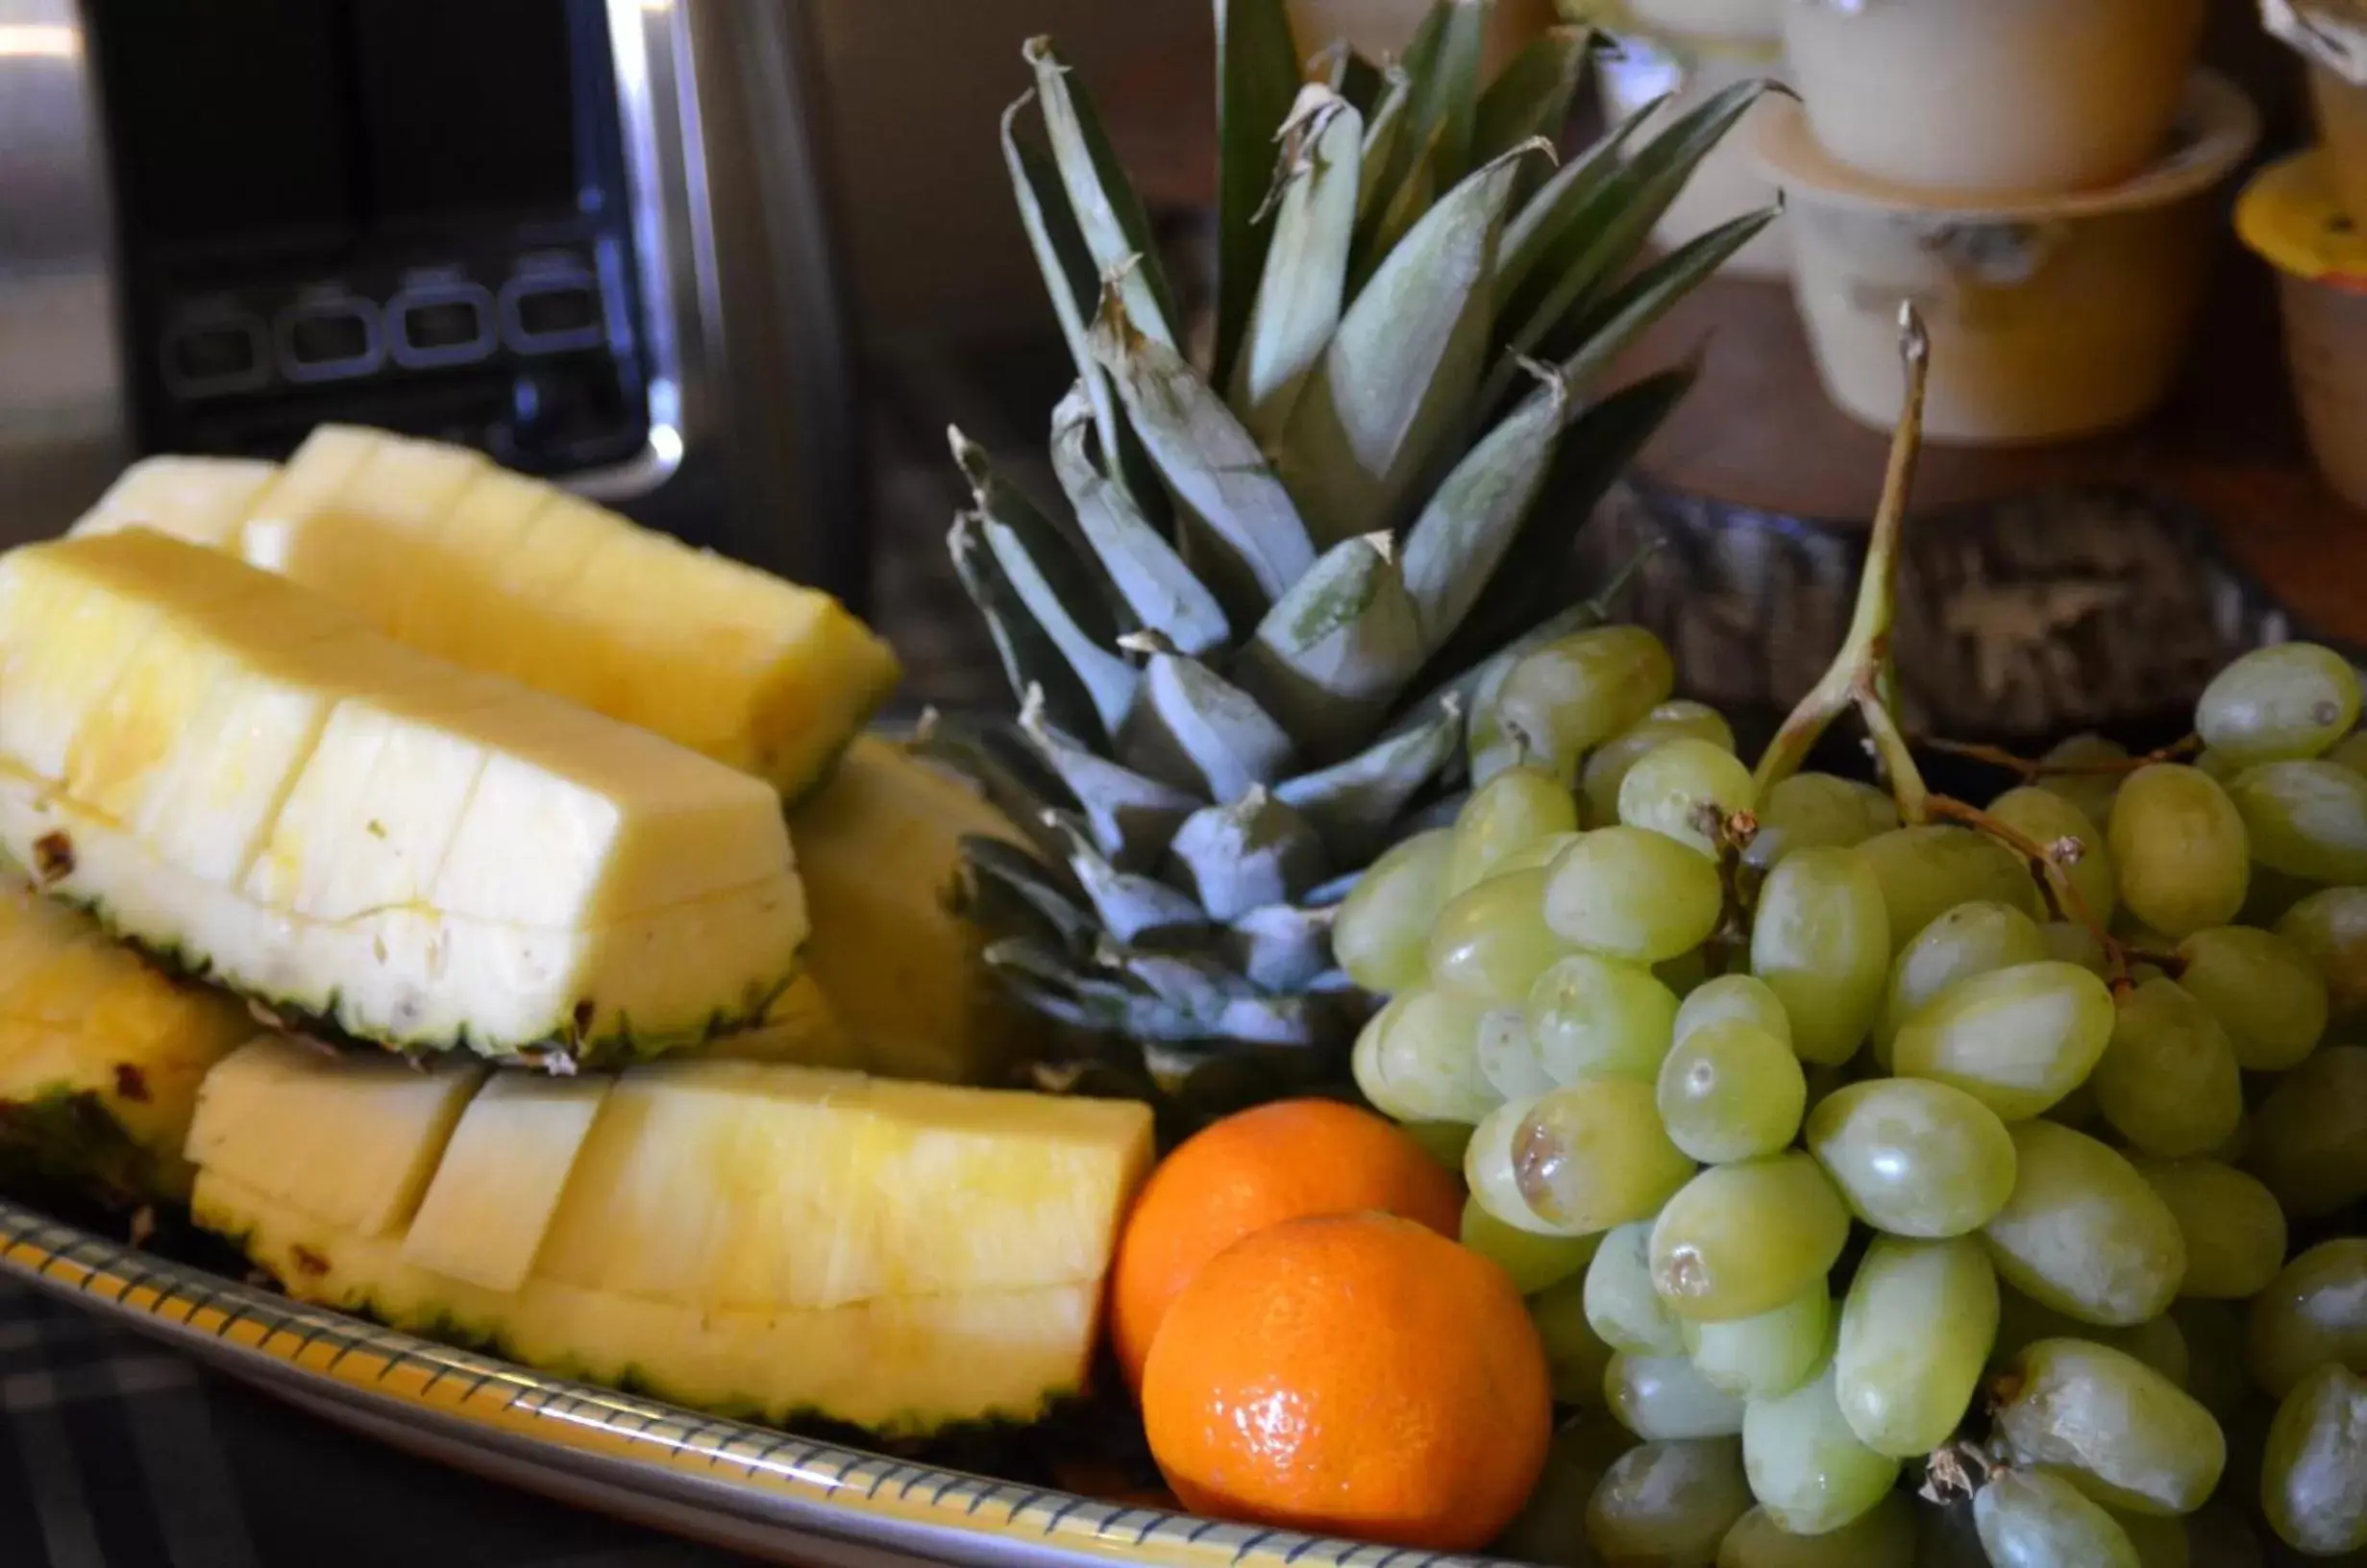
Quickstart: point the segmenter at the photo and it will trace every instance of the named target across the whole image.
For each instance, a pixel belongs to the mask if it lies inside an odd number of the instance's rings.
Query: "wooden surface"
[[[2367,644],[2367,518],[2327,490],[2308,466],[2283,369],[2273,291],[2249,257],[2224,256],[2211,307],[2200,324],[2181,386],[2157,416],[2129,434],[2077,445],[2015,450],[1930,448],[1919,468],[1913,504],[1925,511],[2083,480],[2165,490],[2207,513],[2231,557],[2257,576],[2304,622],[2328,634]],[[1887,437],[1843,415],[1823,394],[1786,284],[1717,279],[1683,305],[1629,357],[1632,370],[1701,354],[1703,377],[1639,463],[1645,476],[1681,490],[1825,524],[1861,525],[1872,515],[1884,473]]]

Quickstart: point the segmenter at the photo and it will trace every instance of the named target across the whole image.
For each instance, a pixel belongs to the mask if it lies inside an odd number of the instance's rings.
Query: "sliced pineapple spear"
[[[235,1239],[298,1298],[374,1314],[402,1328],[493,1345],[536,1367],[647,1389],[681,1403],[775,1421],[810,1413],[887,1432],[926,1432],[968,1420],[1030,1417],[1083,1384],[1095,1339],[1101,1285],[1122,1213],[1151,1159],[1149,1112],[1138,1104],[903,1084],[827,1070],[730,1062],[670,1062],[570,1081],[451,1068],[422,1076],[266,1039],[240,1049],[208,1078],[190,1141],[198,1222]],[[340,1152],[329,1175],[319,1152],[333,1140]]]
[[[114,1200],[185,1199],[193,1172],[181,1154],[205,1072],[258,1030],[243,1005],[218,992],[169,977],[108,936],[89,918],[10,881],[0,885],[0,1169],[20,1169],[83,1186]]]
[[[320,427],[269,484],[257,482],[252,462],[161,457],[135,465],[72,532],[102,532],[136,524],[228,550],[337,600],[391,636],[454,662],[500,674],[654,732],[766,780],[793,799],[811,788],[887,697],[900,674],[893,651],[832,598],[657,534],[540,481],[505,472],[470,450],[347,427]]]
[[[115,931],[276,1009],[390,1045],[583,1061],[629,1058],[697,1041],[758,1018],[793,974],[806,919],[777,795],[762,782],[641,730],[401,647],[317,596],[210,550],[137,528],[29,546],[0,556],[0,846],[53,894],[89,908]]]

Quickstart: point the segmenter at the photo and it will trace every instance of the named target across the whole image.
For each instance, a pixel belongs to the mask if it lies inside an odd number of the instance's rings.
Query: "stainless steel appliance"
[[[697,542],[859,598],[862,564],[850,331],[835,270],[805,10],[787,0],[0,0],[0,542],[56,532],[132,456],[154,450],[282,455],[319,421],[350,420],[471,443]]]

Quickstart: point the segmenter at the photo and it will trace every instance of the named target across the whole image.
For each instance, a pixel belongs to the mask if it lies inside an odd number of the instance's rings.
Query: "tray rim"
[[[168,1344],[290,1402],[393,1444],[390,1424],[416,1439],[400,1445],[452,1463],[454,1449],[478,1451],[505,1480],[585,1507],[588,1490],[610,1494],[599,1505],[673,1531],[806,1564],[827,1544],[986,1568],[1083,1568],[1113,1561],[1191,1568],[1511,1568],[1506,1559],[1430,1552],[1231,1523],[1021,1484],[801,1437],[534,1371],[497,1358],[438,1343],[139,1250],[50,1216],[19,1201],[0,1197],[0,1275]]]

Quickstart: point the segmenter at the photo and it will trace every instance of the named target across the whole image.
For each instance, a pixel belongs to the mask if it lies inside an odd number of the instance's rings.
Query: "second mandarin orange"
[[[1329,1099],[1297,1099],[1274,1102],[1220,1119],[1184,1141],[1157,1167],[1136,1201],[1112,1263],[1109,1324],[1112,1345],[1130,1386],[1139,1391],[1152,1339],[1169,1308],[1202,1266],[1237,1240],[1277,1223],[1305,1216],[1372,1210],[1394,1213],[1452,1238],[1459,1235],[1462,1201],[1459,1181],[1395,1126],[1373,1114]]]

